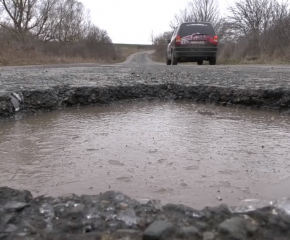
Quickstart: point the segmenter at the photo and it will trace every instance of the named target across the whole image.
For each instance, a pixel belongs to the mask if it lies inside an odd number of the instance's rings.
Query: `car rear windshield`
[[[214,30],[211,24],[205,23],[190,23],[186,24],[182,24],[180,29],[179,31],[179,35],[182,37],[186,36],[191,35],[194,33],[206,34],[207,35],[214,36],[215,34]]]

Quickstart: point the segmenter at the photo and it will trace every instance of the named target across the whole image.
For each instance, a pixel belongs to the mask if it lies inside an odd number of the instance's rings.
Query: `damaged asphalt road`
[[[287,113],[290,109],[290,68],[286,66],[202,66],[190,65],[168,66],[151,62],[147,53],[139,53],[132,56],[124,63],[113,65],[95,65],[91,64],[52,66],[6,67],[0,68],[0,115],[3,119],[13,117],[18,112],[23,113],[41,110],[50,110],[79,105],[104,104],[119,100],[143,98],[177,99],[185,99],[200,102],[210,102],[224,105],[276,110]],[[274,205],[253,209],[240,209],[226,206],[208,207],[200,211],[183,205],[168,204],[163,206],[156,200],[135,200],[121,193],[112,191],[93,196],[82,196],[72,195],[55,198],[49,197],[33,197],[30,192],[1,187],[0,192],[0,239],[7,240],[70,239],[142,239],[146,240],[163,239],[189,239],[220,240],[229,239],[242,240],[246,239],[265,240],[275,239],[279,240],[290,239],[290,228],[289,201],[285,203],[287,208]]]
[[[109,103],[116,100],[143,98],[176,99],[186,99],[201,102],[208,102],[233,106],[243,106],[264,109],[271,109],[286,112],[290,111],[290,68],[286,66],[261,66],[257,65],[231,66],[205,66],[189,65],[167,66],[150,61],[148,52],[131,55],[123,64],[109,65],[95,65],[91,64],[73,65],[51,66],[5,67],[0,67],[0,117],[12,117],[16,111],[30,111],[58,109],[68,106]]]

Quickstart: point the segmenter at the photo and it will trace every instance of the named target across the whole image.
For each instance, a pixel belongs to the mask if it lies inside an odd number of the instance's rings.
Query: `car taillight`
[[[176,36],[175,43],[175,45],[181,45],[181,38],[178,34],[178,36]]]
[[[214,38],[214,43],[216,43],[217,45],[218,41],[218,37],[217,34]]]
[[[218,43],[218,37],[216,34],[215,36],[210,38],[210,43],[214,44],[215,45],[219,44]]]

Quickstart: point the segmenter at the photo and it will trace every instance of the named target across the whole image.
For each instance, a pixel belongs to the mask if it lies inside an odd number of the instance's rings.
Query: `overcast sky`
[[[169,24],[176,13],[178,13],[179,9],[184,9],[187,5],[188,0],[174,0],[176,1],[168,0],[81,0],[84,4],[86,8],[90,10],[92,22],[99,27],[106,30],[114,43],[150,44],[150,35],[153,30],[154,35],[170,30]],[[219,0],[221,13],[224,13],[228,3],[234,0]]]

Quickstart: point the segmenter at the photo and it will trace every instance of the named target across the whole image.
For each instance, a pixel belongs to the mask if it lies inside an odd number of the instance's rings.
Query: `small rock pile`
[[[46,197],[39,197],[33,198],[29,191],[20,191],[4,187],[0,189],[0,240],[36,240],[40,239],[51,240],[109,240],[119,239],[128,240],[132,239],[155,240],[169,239],[218,240],[241,240],[248,239],[275,240],[290,239],[290,216],[284,211],[272,206],[242,213],[232,212],[225,204],[217,207],[208,207],[199,211],[183,205],[168,204],[163,206],[157,201],[152,200],[136,201],[121,193],[111,191],[98,195],[93,196],[85,195],[81,196],[73,195],[56,198]]]

